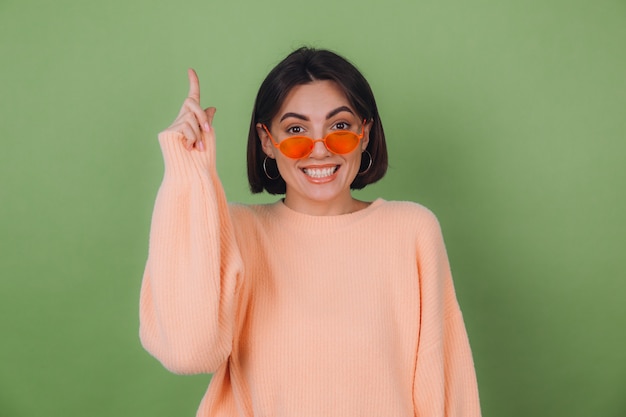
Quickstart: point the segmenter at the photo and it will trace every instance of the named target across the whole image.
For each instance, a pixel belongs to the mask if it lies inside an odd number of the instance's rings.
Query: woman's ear
[[[364,123],[363,128],[363,137],[360,144],[361,146],[361,150],[364,151],[367,147],[369,143],[369,141],[371,129],[373,125],[373,120],[371,120]]]
[[[257,122],[256,127],[257,134],[260,140],[262,148],[264,152],[267,156],[271,158],[275,158],[274,152],[275,148],[266,130],[265,129],[263,124]]]

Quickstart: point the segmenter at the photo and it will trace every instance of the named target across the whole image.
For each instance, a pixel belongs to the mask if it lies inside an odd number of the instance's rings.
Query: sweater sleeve
[[[438,222],[432,213],[418,244],[418,267],[420,279],[420,331],[413,393],[416,416],[425,417],[477,417],[481,415],[475,371],[470,346],[463,319],[456,297],[446,251]]]
[[[185,374],[214,372],[228,357],[231,351],[235,316],[238,281],[242,270],[242,262],[236,243],[225,196],[215,169],[215,151],[212,139],[204,152],[185,150],[181,134],[165,132],[158,135],[165,163],[165,174],[157,196],[152,219],[148,258],[142,283],[140,298],[140,336],[143,346],[167,368],[173,372]]]

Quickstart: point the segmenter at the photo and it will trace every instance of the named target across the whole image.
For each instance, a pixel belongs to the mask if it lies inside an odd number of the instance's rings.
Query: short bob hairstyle
[[[375,100],[369,84],[356,67],[342,57],[330,51],[303,47],[294,51],[270,71],[259,89],[253,109],[247,145],[247,169],[251,193],[259,193],[266,189],[271,194],[285,194],[286,184],[281,176],[277,176],[275,162],[268,168],[269,174],[277,179],[270,179],[263,170],[263,163],[266,156],[262,148],[256,127],[258,122],[270,127],[272,119],[276,116],[287,96],[294,87],[318,80],[327,80],[334,81],[342,89],[350,104],[362,119],[372,122],[367,149],[371,156],[372,162],[370,169],[362,174],[358,174],[351,185],[351,189],[360,189],[381,179],[386,174],[388,159],[384,132]],[[361,171],[365,171],[369,161],[363,157]]]

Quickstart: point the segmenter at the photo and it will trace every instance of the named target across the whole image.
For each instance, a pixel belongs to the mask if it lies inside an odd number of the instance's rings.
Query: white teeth
[[[309,176],[315,178],[321,178],[331,176],[336,171],[337,167],[332,167],[328,168],[307,168],[303,169],[304,173]]]

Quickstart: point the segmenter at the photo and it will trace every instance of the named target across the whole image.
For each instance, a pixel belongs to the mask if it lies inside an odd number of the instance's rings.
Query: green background
[[[358,194],[361,198],[412,199],[428,206],[440,217],[475,357],[484,417],[592,416],[623,417],[626,413],[626,283],[622,260],[626,247],[626,168],[626,5],[624,1],[505,0],[383,1],[150,1],[146,0],[60,1],[0,0],[0,330],[0,416],[193,416],[210,377],[206,375],[185,377],[169,374],[141,348],[138,338],[138,293],[146,255],[151,209],[162,174],[162,162],[155,135],[175,118],[187,90],[186,68],[198,69],[205,106],[217,105],[218,168],[230,201],[271,202],[275,197],[249,195],[245,174],[245,140],[254,94],[265,75],[286,53],[303,44],[336,50],[357,64],[374,88],[387,133],[391,166],[384,180]]]

